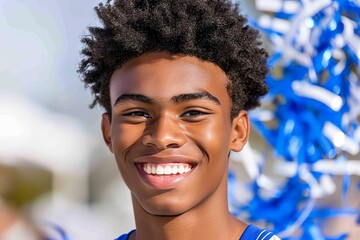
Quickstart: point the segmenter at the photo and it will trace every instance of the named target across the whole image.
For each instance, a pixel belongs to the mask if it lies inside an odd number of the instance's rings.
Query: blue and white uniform
[[[249,225],[245,230],[239,240],[280,240],[280,238],[275,235],[271,232],[267,230],[260,229],[253,225]],[[133,230],[127,234],[123,234],[118,238],[114,240],[128,240],[129,236],[136,230]]]

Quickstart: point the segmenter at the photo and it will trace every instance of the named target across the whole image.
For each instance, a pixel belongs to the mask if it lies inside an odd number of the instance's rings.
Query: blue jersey
[[[249,225],[245,230],[239,240],[280,240],[280,238],[279,238],[271,232],[267,230],[260,229],[256,227],[253,225]],[[128,240],[129,236],[136,230],[134,230],[126,234],[122,235],[118,238],[114,240]]]

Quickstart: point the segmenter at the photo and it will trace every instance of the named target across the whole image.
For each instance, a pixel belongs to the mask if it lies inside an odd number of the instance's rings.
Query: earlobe
[[[250,124],[247,112],[245,111],[240,111],[238,115],[233,119],[232,125],[232,129],[233,133],[232,134],[232,139],[230,147],[230,150],[237,152],[241,151],[242,149],[246,143],[249,135],[250,129]]]
[[[111,135],[111,122],[108,113],[103,113],[102,115],[101,128],[104,141],[108,147],[111,152],[113,152],[112,146]]]

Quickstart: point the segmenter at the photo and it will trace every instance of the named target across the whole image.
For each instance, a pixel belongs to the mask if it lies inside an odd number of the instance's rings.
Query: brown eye
[[[151,118],[151,115],[145,112],[141,111],[132,111],[134,112],[124,113],[123,116],[134,117],[138,117]]]
[[[192,110],[190,111],[189,111],[183,114],[182,117],[194,117],[204,115],[205,115],[209,114],[201,111],[196,110]]]

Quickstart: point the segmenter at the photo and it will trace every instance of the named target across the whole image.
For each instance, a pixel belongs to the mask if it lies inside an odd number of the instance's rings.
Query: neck
[[[135,214],[136,228],[136,233],[129,239],[136,240],[144,240],[148,239],[167,240],[192,239],[203,240],[216,240],[221,239],[238,240],[246,227],[246,224],[235,218],[228,210],[227,197],[227,180],[222,184],[221,191],[216,192],[205,201],[200,203],[191,209],[179,215],[173,216],[160,216],[151,214],[145,211],[133,195],[132,197]]]

